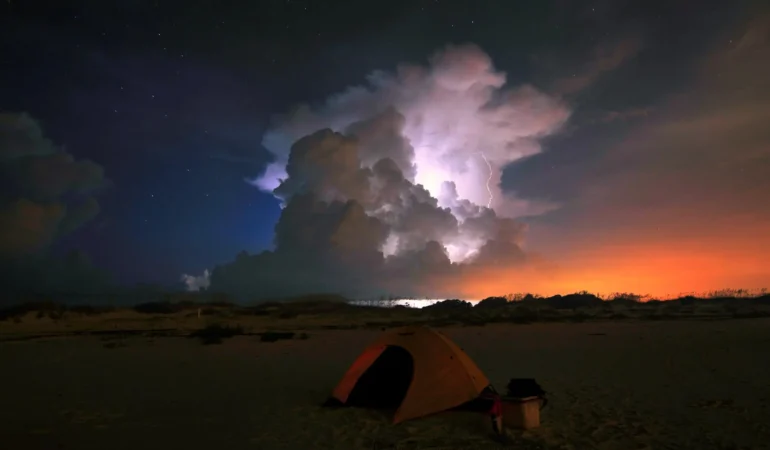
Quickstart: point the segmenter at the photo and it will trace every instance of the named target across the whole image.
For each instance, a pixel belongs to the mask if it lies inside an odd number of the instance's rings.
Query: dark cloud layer
[[[57,147],[45,137],[39,124],[26,114],[1,113],[0,118],[0,170],[3,180],[3,193],[0,205],[0,257],[11,258],[27,256],[43,250],[56,238],[74,230],[97,215],[100,207],[93,195],[106,185],[102,167],[90,160],[76,161],[72,155]]]
[[[577,93],[592,85],[602,76],[616,69],[633,57],[643,48],[642,39],[638,36],[629,36],[612,43],[603,43],[595,46],[586,62],[573,69],[571,74],[557,79],[553,84],[552,91],[565,95],[569,95]]]
[[[79,281],[68,285],[70,289],[89,289],[81,284],[84,271],[89,271],[90,263],[79,254],[73,254],[72,260],[56,261],[47,258],[46,251],[55,240],[79,228],[99,214],[99,203],[94,196],[107,185],[102,167],[89,160],[78,160],[46,138],[39,124],[27,114],[0,113],[0,171],[2,182],[2,194],[0,198],[0,263],[4,268],[3,273],[6,289],[18,284],[27,289],[50,289],[75,276]]]

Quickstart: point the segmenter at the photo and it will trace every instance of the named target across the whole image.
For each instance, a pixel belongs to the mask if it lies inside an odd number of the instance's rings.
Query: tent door
[[[404,399],[413,377],[414,363],[412,356],[408,351],[399,346],[388,346],[367,370],[361,376],[348,397],[346,405],[353,406],[396,410]]]

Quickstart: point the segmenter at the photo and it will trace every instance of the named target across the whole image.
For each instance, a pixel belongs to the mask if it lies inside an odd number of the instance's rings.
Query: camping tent
[[[425,327],[406,327],[387,332],[364,350],[350,367],[332,393],[332,398],[344,405],[370,407],[395,408],[394,424],[456,407],[477,399],[490,384],[487,378],[470,358],[455,344],[443,334]]]

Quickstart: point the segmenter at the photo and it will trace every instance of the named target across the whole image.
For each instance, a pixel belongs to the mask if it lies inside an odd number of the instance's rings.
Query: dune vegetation
[[[436,327],[459,326],[481,326],[493,323],[525,324],[553,322],[696,320],[720,320],[770,317],[770,294],[731,290],[697,296],[689,295],[667,300],[648,299],[634,294],[616,294],[603,298],[587,292],[543,297],[527,294],[487,298],[475,303],[457,299],[449,299],[421,308],[413,308],[395,304],[391,299],[357,305],[340,296],[321,294],[259,303],[252,305],[236,304],[223,295],[204,294],[169,294],[160,301],[140,303],[130,307],[67,305],[51,301],[27,302],[0,309],[0,339],[8,340],[50,336],[93,334],[143,334],[200,337],[207,342],[238,335],[260,335],[272,332],[306,331],[311,330],[388,328],[412,324]]]

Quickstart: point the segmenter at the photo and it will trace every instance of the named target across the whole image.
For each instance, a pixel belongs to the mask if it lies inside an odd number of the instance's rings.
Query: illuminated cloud
[[[504,266],[510,268],[525,265],[529,260],[520,247],[526,227],[513,219],[498,216],[494,210],[458,198],[451,182],[443,184],[442,201],[447,202],[446,208],[424,187],[409,180],[396,161],[386,155],[379,155],[369,168],[364,162],[379,150],[393,148],[395,158],[411,150],[402,136],[403,117],[392,109],[349,126],[360,134],[344,134],[325,128],[300,139],[292,146],[286,167],[286,176],[273,192],[286,203],[275,229],[275,250],[255,255],[242,254],[232,263],[217,267],[211,272],[211,289],[239,294],[250,298],[292,295],[314,292],[335,292],[358,297],[399,293],[410,295],[456,295],[467,277],[486,268]]]
[[[180,280],[185,286],[188,291],[193,292],[197,292],[210,286],[210,273],[207,268],[201,275],[197,276],[185,274],[181,276]]]
[[[495,70],[490,57],[475,45],[449,46],[431,58],[429,66],[401,65],[394,73],[376,72],[370,75],[367,85],[354,87],[330,97],[322,107],[313,109],[306,105],[299,106],[294,112],[275,119],[275,124],[265,135],[263,145],[275,155],[275,160],[253,184],[272,192],[286,175],[285,169],[292,143],[304,136],[323,128],[355,135],[370,132],[360,123],[381,114],[401,114],[402,143],[381,143],[362,150],[362,165],[369,168],[382,157],[388,156],[396,163],[409,181],[420,184],[434,197],[440,196],[444,182],[453,182],[459,197],[480,205],[487,205],[491,197],[486,184],[491,172],[492,207],[498,214],[511,217],[541,212],[552,205],[536,204],[503,195],[498,186],[501,170],[507,164],[542,151],[537,140],[557,131],[570,115],[569,109],[558,100],[527,85],[510,88],[506,87],[506,74]]]
[[[446,47],[431,58],[429,67],[402,65],[393,73],[377,72],[370,75],[367,86],[354,87],[331,97],[321,108],[312,109],[304,104],[290,114],[276,118],[273,127],[265,134],[263,145],[274,154],[275,160],[253,184],[274,194],[285,204],[299,191],[312,191],[320,201],[357,201],[367,214],[388,226],[384,242],[378,244],[385,257],[421,249],[430,241],[440,242],[453,262],[470,260],[495,233],[500,218],[540,213],[554,207],[546,202],[530,202],[503,194],[498,185],[503,166],[541,151],[538,140],[557,131],[571,114],[565,104],[527,85],[506,89],[506,75],[494,69],[490,57],[475,45]],[[308,137],[322,128],[328,131]]]

